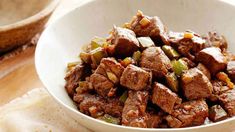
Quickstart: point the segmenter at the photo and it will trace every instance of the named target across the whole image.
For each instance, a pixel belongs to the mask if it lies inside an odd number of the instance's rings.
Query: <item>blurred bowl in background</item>
[[[42,32],[46,23],[59,2],[59,0],[0,0],[0,50],[0,54],[9,50],[13,48],[24,44],[31,40],[36,34]]]

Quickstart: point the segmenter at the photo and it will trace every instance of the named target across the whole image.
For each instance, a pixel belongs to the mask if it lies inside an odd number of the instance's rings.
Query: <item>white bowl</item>
[[[77,56],[81,50],[82,46],[90,41],[93,36],[106,36],[114,24],[119,25],[130,20],[136,13],[139,8],[141,10],[146,14],[151,16],[156,15],[160,17],[170,30],[177,31],[183,31],[187,29],[191,29],[199,33],[205,33],[208,31],[215,30],[225,35],[230,45],[229,48],[235,53],[235,46],[231,44],[235,43],[235,16],[234,18],[235,7],[230,4],[215,0],[153,0],[91,0],[86,3],[81,5],[58,20],[50,25],[43,33],[39,41],[36,51],[36,66],[39,77],[49,92],[68,114],[68,116],[71,116],[81,124],[95,131],[120,132],[144,132],[155,131],[155,132],[176,130],[177,131],[205,131],[209,132],[216,131],[230,131],[235,130],[235,118],[231,118],[227,120],[216,123],[194,127],[173,129],[154,129],[134,128],[110,124],[94,119],[79,112],[67,94],[64,88],[65,81],[64,80],[66,64],[71,61],[78,60]]]

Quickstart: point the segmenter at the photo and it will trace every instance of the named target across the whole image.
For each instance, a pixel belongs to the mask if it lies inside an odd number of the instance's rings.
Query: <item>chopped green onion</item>
[[[107,46],[108,44],[105,38],[95,37],[96,38],[92,39],[91,44],[91,49],[93,50],[99,47]]]
[[[168,45],[164,45],[163,47],[162,45],[162,49],[167,56],[171,59],[176,59],[180,57],[180,54],[172,47]]]
[[[79,56],[80,56],[81,60],[86,63],[90,63],[91,61],[91,55],[90,54],[85,52],[81,52]]]
[[[177,76],[180,76],[184,70],[188,70],[188,68],[187,63],[182,59],[178,59],[180,60],[175,60],[171,61],[171,62],[173,69],[173,70]]]
[[[179,91],[179,83],[177,77],[174,72],[172,73],[168,73],[166,76],[166,80],[168,85],[172,91],[177,92]]]
[[[135,61],[136,62],[138,63],[140,60],[141,56],[141,52],[139,51],[135,51],[137,52],[134,52],[132,57]]]
[[[126,100],[128,96],[128,91],[126,91],[120,96],[119,100],[124,103],[125,103]]]
[[[92,64],[98,66],[102,58],[103,58],[107,57],[107,53],[106,52],[103,48],[99,47],[95,49],[90,52],[91,56],[91,58]]]
[[[126,67],[127,66],[130,64],[133,64],[134,63],[132,58],[130,57],[126,57],[125,59],[121,61],[122,66]]]
[[[139,37],[137,38],[140,43],[140,45],[142,49],[143,50],[149,47],[154,46],[154,43],[150,37]]]
[[[118,118],[113,117],[107,114],[104,115],[104,116],[97,118],[99,119],[109,123],[116,124],[120,124],[120,119]]]
[[[67,67],[68,71],[72,70],[75,66],[81,63],[82,62],[69,62],[67,65]]]

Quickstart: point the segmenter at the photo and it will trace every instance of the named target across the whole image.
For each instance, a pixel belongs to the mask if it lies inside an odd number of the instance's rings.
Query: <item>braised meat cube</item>
[[[77,93],[78,94],[88,93],[89,92],[93,90],[93,87],[89,80],[90,78],[91,77],[87,77],[85,81],[81,81],[80,80],[79,85],[75,90]]]
[[[139,43],[134,32],[128,29],[119,27],[114,27],[113,32],[112,40],[111,40],[113,45],[115,45],[115,54],[118,56],[127,57],[125,56],[130,56],[136,51],[139,49]]]
[[[173,112],[172,112],[171,116],[167,117],[166,119],[170,127],[181,127],[194,126],[203,124],[206,118],[207,116],[208,118],[208,107],[205,101],[203,100],[192,100],[194,101],[190,101],[182,103],[182,104],[175,107]]]
[[[219,96],[219,100],[221,103],[223,107],[228,113],[230,116],[234,116],[235,114],[235,89],[234,89],[227,91],[220,95]]]
[[[235,82],[235,61],[229,61],[227,65],[227,72],[232,81]]]
[[[162,116],[159,114],[153,111],[148,111],[146,112],[146,116],[147,120],[146,118],[147,128],[157,128],[162,121]]]
[[[104,114],[103,107],[105,104],[105,100],[101,97],[96,95],[92,95],[87,93],[85,94],[76,94],[73,98],[73,99],[77,104],[78,102],[78,107],[81,112],[85,114],[89,115],[96,118],[97,117],[98,117]]]
[[[104,97],[109,96],[113,96],[115,91],[115,84],[118,84],[121,76],[124,69],[124,67],[114,59],[112,58],[103,58],[100,63],[100,64],[93,74],[90,77],[90,81],[97,93],[103,96]]]
[[[147,36],[151,37],[154,41],[162,43],[161,42],[168,44],[167,38],[167,30],[163,23],[162,22],[157,16],[151,17],[144,15],[143,14],[141,11],[138,11],[137,15],[133,18],[131,23],[130,24],[130,29],[134,31],[135,32],[137,36],[142,36],[147,37]]]
[[[140,66],[144,68],[150,69],[153,73],[153,76],[156,77],[160,78],[165,76],[168,72],[168,71],[172,69],[172,67],[171,63],[169,59],[165,54],[160,47],[150,47],[146,49],[145,49],[142,54],[140,62]]]
[[[74,94],[76,88],[78,87],[80,79],[82,78],[84,70],[84,66],[82,65],[78,65],[76,66],[70,71],[66,74],[65,79],[66,81],[65,88],[70,97],[72,97]]]
[[[128,93],[128,97],[126,101],[125,102],[122,114],[122,125],[136,127],[142,127],[146,128],[147,127],[146,118],[146,109],[148,97],[148,92],[146,91],[129,91]]]
[[[138,67],[131,64],[127,66],[123,72],[123,73],[120,79],[120,84],[123,86],[133,90],[141,90],[146,89],[149,84],[150,86],[151,73]]]
[[[225,110],[219,105],[215,105],[211,107],[209,111],[209,119],[213,121],[214,122],[220,121],[226,119],[228,116]]]
[[[200,62],[197,66],[198,69],[205,75],[206,75],[209,80],[211,79],[211,75],[209,70],[201,63]]]
[[[177,48],[178,52],[182,54],[182,55],[191,59],[192,60],[194,60],[194,55],[204,48],[205,48],[205,40],[199,35],[195,33],[190,31],[186,31],[185,33],[181,32],[169,32],[169,40],[168,40],[173,47]]]
[[[220,48],[223,52],[224,51],[227,49],[228,45],[226,40],[224,36],[219,34],[216,32],[208,32],[208,34],[204,37],[207,41],[206,42],[206,46],[208,47],[212,47],[212,46]]]
[[[213,87],[213,90],[212,94],[209,99],[211,100],[209,101],[216,102],[218,101],[219,94],[220,95],[225,92],[231,89],[226,85],[227,84],[223,82],[218,80],[212,80],[211,82]]]
[[[106,77],[100,74],[97,74],[95,73],[91,75],[90,78],[90,82],[92,83],[93,87],[99,95],[104,96],[102,97],[107,97],[105,96],[109,95],[109,92],[112,92],[113,87],[114,89],[114,84]]]
[[[104,105],[104,109],[105,113],[106,113],[115,117],[121,117],[122,115],[122,111],[124,106],[123,102],[120,101],[119,98],[115,97],[116,98],[111,98],[107,99],[107,103]]]
[[[208,47],[210,48],[206,48],[200,51],[197,56],[196,59],[207,67],[214,76],[216,73],[225,69],[227,65],[227,61],[224,55],[222,54],[220,49],[215,47]]]
[[[95,72],[96,74],[100,74],[106,77],[112,82],[115,84],[119,82],[121,76],[124,69],[124,67],[113,58],[103,58],[101,61],[100,65],[98,67]]]
[[[167,122],[168,126],[170,126],[172,128],[180,128],[182,126],[182,122],[178,119],[170,115],[169,115],[165,117],[165,119]]]
[[[175,105],[180,104],[182,100],[182,99],[177,96],[177,94],[176,94],[169,89],[165,86],[159,83],[154,83],[152,95],[152,102],[157,105],[164,111],[168,113],[172,113],[172,111]]]
[[[81,112],[96,118],[104,114],[108,114],[115,117],[121,117],[122,113],[122,112],[124,105],[123,103],[119,101],[119,98],[108,98],[106,99],[98,95],[92,95],[88,93],[83,93],[85,94],[76,94],[73,98],[73,100],[77,103],[79,108]]]
[[[193,68],[186,71],[186,72],[182,74],[181,81],[182,88],[184,93],[185,97],[189,100],[197,99],[210,97],[211,93],[212,95],[212,89],[213,91],[212,85],[210,81],[201,71],[196,68]]]

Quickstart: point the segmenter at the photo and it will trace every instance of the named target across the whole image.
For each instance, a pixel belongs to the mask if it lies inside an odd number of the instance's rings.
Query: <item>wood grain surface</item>
[[[35,46],[30,46],[30,47],[21,52],[17,54],[14,54],[3,60],[0,59],[0,106],[5,104],[17,97],[19,97],[34,88],[40,87],[44,87],[43,86],[37,75],[35,68],[34,61],[34,56]],[[55,20],[59,17],[77,6],[81,3],[86,1],[78,0],[61,0],[61,2],[57,9],[56,9],[49,22],[49,23]]]

